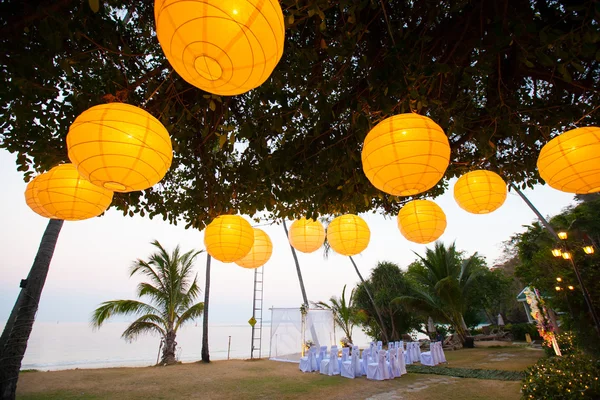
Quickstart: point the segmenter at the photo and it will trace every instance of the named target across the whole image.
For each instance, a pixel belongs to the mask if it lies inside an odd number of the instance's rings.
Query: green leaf
[[[295,20],[294,14],[290,14],[287,19],[288,25],[293,25]]]
[[[88,0],[88,3],[91,9],[94,13],[97,13],[99,11],[100,7],[100,5],[99,0]]]
[[[219,138],[219,148],[222,149],[227,141],[227,135],[221,135]]]
[[[214,112],[216,109],[216,104],[212,99],[209,104],[209,108]]]

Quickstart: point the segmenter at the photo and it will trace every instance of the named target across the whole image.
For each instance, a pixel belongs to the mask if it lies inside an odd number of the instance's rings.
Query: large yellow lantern
[[[352,256],[358,254],[367,248],[370,240],[370,230],[366,222],[358,216],[351,214],[336,217],[329,225],[327,229],[327,239],[332,249],[338,253],[343,255]]]
[[[600,127],[585,127],[568,131],[552,139],[541,150],[537,161],[537,165],[541,178],[552,187],[565,192],[581,194],[600,192]]]
[[[40,202],[38,195],[38,185],[41,180],[47,179],[47,174],[42,174],[37,176],[29,182],[26,188],[25,192],[25,196],[26,204],[36,213],[43,217],[48,218],[52,218],[52,215],[43,208]]]
[[[166,57],[176,72],[189,83],[205,91],[216,94],[229,96],[244,93],[261,85],[269,77],[282,56],[285,36],[283,14],[278,0],[155,0],[154,7],[157,37]]]
[[[94,185],[80,175],[73,164],[60,164],[41,176],[36,183],[37,195],[39,204],[52,218],[72,221],[88,219],[102,214],[111,204],[113,192],[98,186]]]
[[[262,230],[254,227],[254,243],[249,253],[244,257],[234,262],[238,265],[245,268],[254,269],[263,266],[270,258],[272,254],[272,243],[268,235]]]
[[[424,192],[436,185],[443,176],[449,164],[450,150],[448,139],[440,126],[427,117],[412,113],[407,113],[393,116],[382,121],[371,130],[365,139],[362,151],[362,164],[365,175],[376,188],[386,193],[396,196],[409,196]]]
[[[123,103],[109,103],[92,107],[78,116],[70,127],[67,137],[68,156],[72,163],[76,165],[82,176],[94,184],[113,191],[124,192],[143,190],[151,187],[162,179],[171,165],[173,154],[170,136],[164,126],[155,118],[143,109]]]
[[[204,237],[204,242],[207,252],[214,258],[225,263],[233,262],[239,260],[247,255],[252,248],[254,241],[254,231],[251,225],[245,219],[240,216],[230,215],[224,215],[216,218],[206,227]]]
[[[500,207],[506,199],[507,195],[506,183],[499,175],[493,172],[484,170],[476,170],[467,173],[461,176],[456,183],[454,187],[454,197],[458,205],[463,209],[471,213],[478,214],[486,214],[494,211]]]
[[[447,224],[445,214],[441,208],[435,203],[429,200],[415,200],[407,203],[401,208],[397,219],[399,228],[402,235],[410,241],[421,244],[426,244],[437,240],[444,232]]]
[[[291,245],[297,250],[306,253],[311,253],[319,249],[323,245],[325,238],[325,230],[322,224],[318,220],[302,218],[301,219],[294,221],[291,226],[289,231],[288,238]]]

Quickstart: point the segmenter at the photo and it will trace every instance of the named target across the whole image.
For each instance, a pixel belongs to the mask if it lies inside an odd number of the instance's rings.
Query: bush
[[[515,340],[520,341],[525,341],[526,339],[525,335],[528,333],[530,334],[532,340],[537,340],[541,339],[539,333],[535,324],[529,323],[519,323],[517,324],[507,324],[504,329],[511,332]]]
[[[565,355],[574,354],[578,352],[577,340],[573,332],[566,331],[555,336],[562,355],[565,356]],[[544,349],[548,357],[554,356],[555,354],[553,347],[548,343],[544,343]]]
[[[559,357],[543,358],[525,371],[526,375],[522,387],[523,399],[553,399],[557,400],[568,399],[600,399],[600,361],[579,353]]]

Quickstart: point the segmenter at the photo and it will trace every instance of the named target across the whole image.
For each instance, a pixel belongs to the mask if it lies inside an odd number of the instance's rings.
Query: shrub
[[[523,398],[532,400],[539,399],[553,399],[557,400],[568,399],[600,399],[600,361],[579,353],[559,357],[543,358],[525,371],[526,375],[522,387]]]
[[[539,333],[535,324],[529,323],[519,323],[517,324],[507,324],[504,329],[511,332],[515,340],[520,341],[525,341],[526,339],[525,335],[528,333],[530,334],[532,340],[536,340],[541,339]]]
[[[578,352],[578,348],[576,338],[573,332],[566,331],[555,336],[562,355],[565,356],[565,355],[574,354]],[[548,357],[554,356],[555,354],[554,350],[551,344],[544,342],[544,349]]]

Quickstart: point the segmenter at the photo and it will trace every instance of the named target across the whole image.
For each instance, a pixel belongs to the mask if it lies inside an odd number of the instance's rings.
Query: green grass
[[[462,378],[488,379],[492,380],[513,381],[521,381],[525,375],[523,371],[510,371],[504,370],[482,369],[455,368],[440,366],[435,367],[419,365],[408,365],[406,370],[410,373],[431,374],[457,377]]]
[[[103,398],[96,395],[91,394],[79,393],[74,393],[70,391],[64,390],[59,391],[51,392],[21,395],[17,397],[20,400],[98,400]]]

